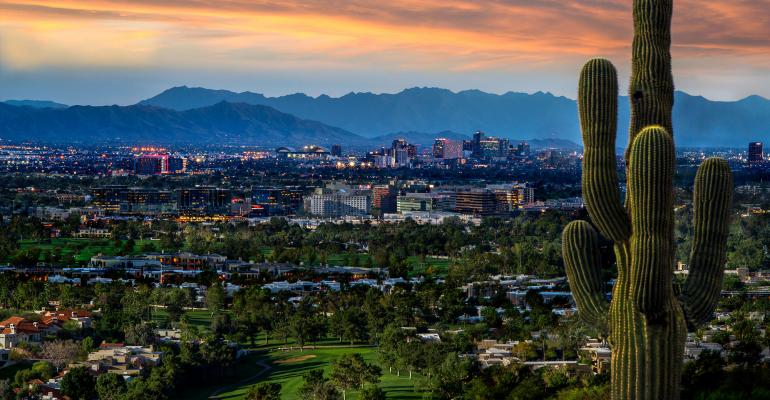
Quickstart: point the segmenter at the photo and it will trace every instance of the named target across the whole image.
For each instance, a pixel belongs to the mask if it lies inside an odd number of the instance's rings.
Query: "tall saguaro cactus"
[[[679,384],[687,329],[708,321],[716,304],[721,286],[732,195],[732,173],[725,160],[714,158],[704,161],[696,175],[694,193],[695,236],[690,261],[690,273],[681,294],[676,294],[672,283],[675,250],[673,206],[673,178],[675,166],[675,153],[672,132],[673,81],[671,73],[670,30],[673,0],[633,0],[634,31],[632,73],[629,95],[631,106],[630,141],[626,152],[627,172],[626,205],[622,205],[618,181],[615,148],[618,91],[616,70],[608,60],[592,59],[584,66],[580,78],[578,100],[584,147],[583,172],[583,194],[589,214],[596,229],[586,221],[573,221],[563,231],[563,253],[568,277],[581,317],[595,324],[608,317],[612,350],[611,391],[613,399],[675,399],[679,397]],[[618,272],[610,304],[605,300],[600,275],[599,233],[613,241]]]

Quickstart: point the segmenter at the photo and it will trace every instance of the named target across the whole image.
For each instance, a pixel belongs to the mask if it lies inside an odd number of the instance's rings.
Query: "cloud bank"
[[[18,94],[39,94],[30,83],[36,79],[62,99],[89,101],[85,94],[68,94],[57,78],[71,78],[83,85],[95,101],[131,102],[143,90],[155,90],[174,84],[194,84],[256,90],[276,94],[297,91],[338,95],[350,90],[392,91],[411,85],[433,85],[459,89],[478,88],[494,92],[547,90],[573,97],[577,71],[584,60],[597,55],[613,59],[623,73],[627,73],[632,33],[630,0],[516,0],[479,2],[466,0],[396,0],[375,2],[360,0],[286,0],[280,1],[210,0],[0,0],[0,87],[6,88],[0,97]],[[673,36],[677,87],[698,94],[731,99],[754,93],[770,97],[770,0],[676,0]],[[96,82],[123,78],[124,86],[111,86],[100,91]]]

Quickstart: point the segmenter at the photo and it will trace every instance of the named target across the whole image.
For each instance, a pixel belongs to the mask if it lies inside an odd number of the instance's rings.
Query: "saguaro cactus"
[[[573,221],[563,231],[563,253],[569,282],[581,317],[590,323],[598,323],[607,318],[612,349],[611,390],[613,399],[675,399],[679,397],[679,384],[687,329],[707,321],[716,305],[722,280],[732,194],[732,176],[730,168],[724,160],[713,158],[704,161],[696,175],[694,193],[695,238],[690,260],[689,275],[681,294],[675,294],[672,282],[675,250],[673,207],[673,178],[675,166],[675,153],[672,132],[673,83],[670,58],[670,31],[672,0],[634,0],[634,34],[631,83],[629,93],[631,108],[630,140],[627,152],[627,192],[625,208],[622,203],[618,182],[615,146],[618,89],[615,67],[605,59],[592,59],[584,66],[580,78],[578,100],[584,147],[583,172],[583,194],[590,217],[598,232],[587,221]],[[613,241],[618,272],[610,303],[605,302],[600,275],[599,233]]]

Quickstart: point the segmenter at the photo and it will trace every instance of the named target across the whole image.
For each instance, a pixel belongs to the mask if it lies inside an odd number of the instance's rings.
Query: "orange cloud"
[[[358,70],[388,66],[394,70],[447,71],[461,73],[471,71],[519,71],[533,68],[559,70],[566,64],[572,67],[590,56],[608,56],[624,66],[630,54],[631,22],[630,0],[492,0],[481,2],[470,0],[395,0],[375,2],[368,0],[195,0],[0,0],[0,66],[21,70],[49,67],[98,68],[121,67],[206,68],[240,70]],[[700,60],[720,59],[764,69],[770,62],[770,0],[676,0],[673,37],[676,68],[695,68]]]

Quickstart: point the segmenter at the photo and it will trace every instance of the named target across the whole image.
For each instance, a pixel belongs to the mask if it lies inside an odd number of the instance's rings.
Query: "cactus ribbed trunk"
[[[661,126],[673,136],[672,111],[674,100],[674,86],[671,68],[671,57],[670,53],[671,37],[670,28],[673,9],[673,0],[633,0],[634,35],[632,49],[631,78],[629,88],[629,95],[631,118],[629,129],[629,148],[635,137],[645,127],[656,125]],[[625,158],[628,159],[628,151]]]
[[[629,301],[613,301],[609,308],[610,341],[612,345],[611,374],[611,393],[613,399],[674,399],[679,397],[679,372],[682,367],[686,328],[682,311],[677,298],[670,296],[664,308],[672,323],[648,324],[644,315]],[[630,281],[627,267],[631,252],[628,245],[616,245],[615,251],[618,268],[617,282],[613,290],[613,298],[626,299],[630,297]]]
[[[732,174],[725,160],[714,158],[704,161],[696,175],[693,203],[695,232],[690,260],[690,272],[680,299],[673,291],[673,268],[675,260],[673,178],[675,171],[675,151],[672,133],[673,80],[671,75],[670,36],[672,0],[634,0],[634,36],[630,92],[631,112],[631,127],[626,155],[627,191],[625,207],[622,202],[618,182],[615,144],[617,111],[617,76],[614,66],[605,59],[594,59],[587,62],[580,76],[578,102],[584,145],[583,172],[583,196],[594,227],[586,221],[574,221],[565,228],[563,235],[563,252],[568,279],[581,317],[589,323],[600,324],[607,317],[612,349],[611,388],[612,399],[677,399],[687,330],[709,320],[717,301],[722,281],[732,195]],[[610,305],[605,301],[600,266],[599,233],[613,241],[618,272]]]

